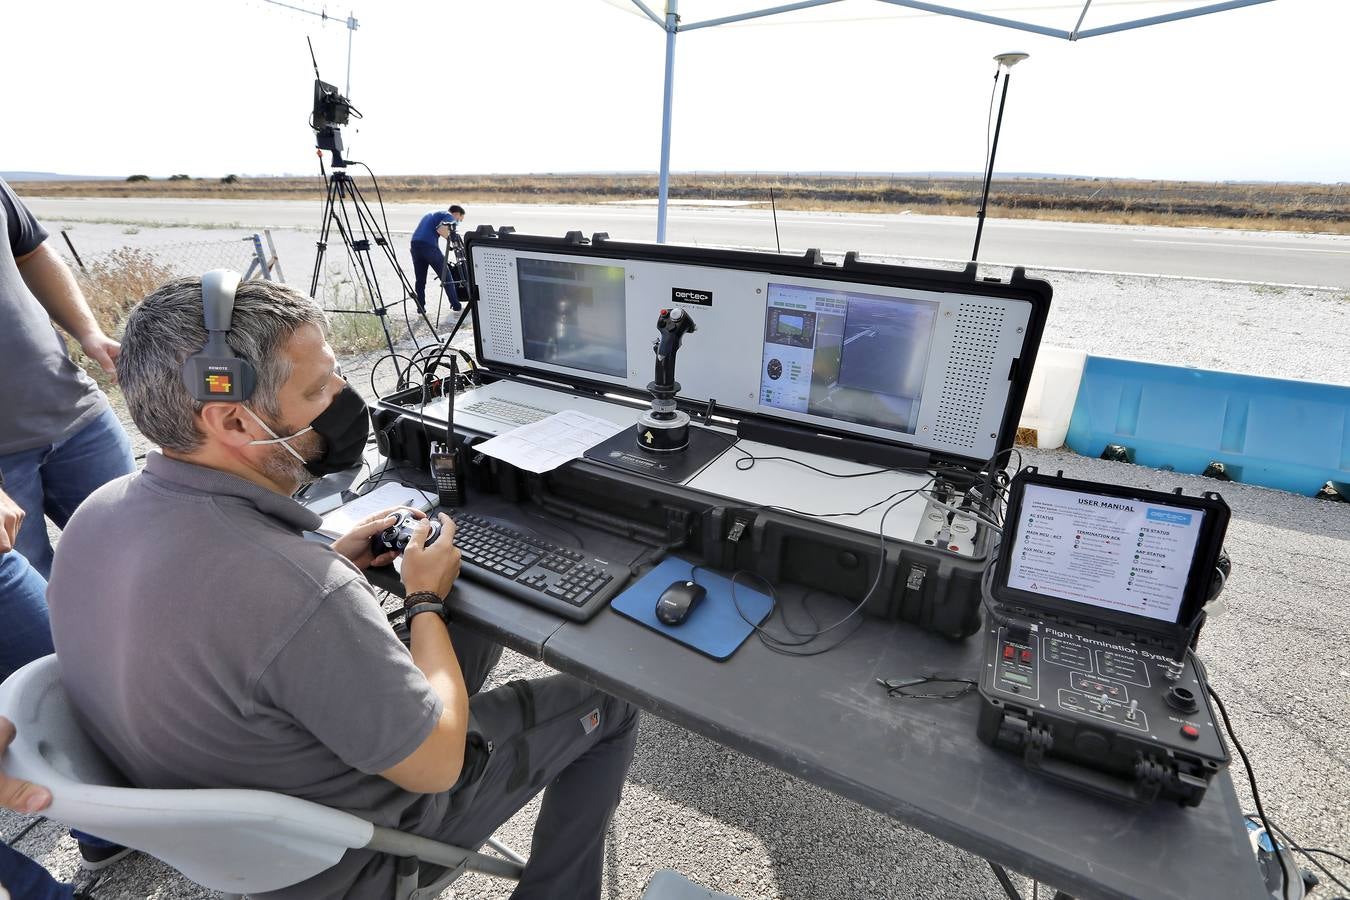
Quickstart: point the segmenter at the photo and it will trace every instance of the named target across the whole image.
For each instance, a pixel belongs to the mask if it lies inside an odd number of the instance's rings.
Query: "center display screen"
[[[939,303],[804,286],[769,283],[759,397],[761,404],[779,409],[911,434],[915,433]]]

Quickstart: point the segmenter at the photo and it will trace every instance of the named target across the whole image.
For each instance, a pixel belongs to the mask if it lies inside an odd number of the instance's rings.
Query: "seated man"
[[[496,658],[489,644],[457,632],[453,641],[438,607],[459,571],[450,519],[441,538],[427,548],[422,526],[404,554],[402,578],[410,604],[410,647],[397,640],[362,570],[390,559],[373,559],[368,541],[384,519],[368,521],[330,546],[304,538],[321,519],[290,498],[301,483],[359,460],[369,426],[364,404],[338,374],[318,304],[292,289],[264,281],[243,282],[237,292],[228,344],[256,370],[256,388],[245,402],[198,402],[183,385],[182,362],[205,345],[201,284],[185,278],[162,286],[134,308],[127,320],[117,371],[129,410],[140,431],[158,446],[142,472],[114,481],[90,496],[63,532],[49,589],[53,635],[66,689],[97,743],[136,785],[150,788],[231,787],[275,790],[352,812],[377,823],[453,843],[476,847],[546,785],[528,866],[514,897],[599,898],[604,836],[634,751],[636,710],[565,676],[512,684],[471,698]],[[395,859],[352,850],[333,869],[269,897],[387,898],[394,888]]]

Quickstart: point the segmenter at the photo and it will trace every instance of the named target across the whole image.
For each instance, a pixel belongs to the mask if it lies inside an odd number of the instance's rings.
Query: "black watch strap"
[[[421,602],[405,608],[404,612],[405,620],[410,623],[416,615],[426,612],[435,612],[444,622],[445,618],[445,606],[437,602]]]

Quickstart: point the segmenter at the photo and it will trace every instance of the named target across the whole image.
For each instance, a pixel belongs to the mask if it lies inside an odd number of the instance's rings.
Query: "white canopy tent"
[[[873,0],[873,2],[935,15],[956,17],[994,26],[1072,41],[1156,25],[1270,2],[1274,0],[1231,0],[1199,6],[1179,4],[1183,7],[1159,14],[1085,28],[1094,0],[1044,5],[1036,8],[1074,19],[1073,27],[1068,30],[995,13],[1015,10],[966,0],[966,9],[913,0]],[[666,33],[666,45],[656,241],[664,243],[666,235],[676,36],[681,33],[840,3],[844,0],[807,0],[683,23],[679,10],[680,0],[667,0],[664,17],[657,14],[642,0],[631,0],[632,4]],[[1098,0],[1098,9],[1112,5],[1139,7],[1149,0],[1113,4],[1111,0]],[[718,6],[724,10],[727,3],[719,2]]]

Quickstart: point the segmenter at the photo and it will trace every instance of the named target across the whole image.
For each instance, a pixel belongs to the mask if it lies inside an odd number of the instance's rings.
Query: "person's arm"
[[[23,508],[16,503],[0,487],[0,556],[14,549],[14,543],[25,515]]]
[[[59,255],[44,242],[27,254],[16,257],[16,264],[28,288],[54,321],[64,330],[79,342],[85,353],[99,364],[107,374],[116,380],[115,364],[120,348],[120,344],[105,334],[93,315],[71,271]]]
[[[425,793],[449,790],[458,781],[463,765],[469,717],[467,689],[444,621],[438,615],[424,613],[413,617],[410,623],[410,648],[414,664],[421,670],[443,705],[440,719],[422,744],[404,759],[380,774],[406,790]],[[453,545],[454,523],[448,516],[441,514],[442,535],[430,548],[424,544],[430,526],[420,522],[405,551],[401,575],[407,594],[430,592],[443,599],[447,596],[460,569],[460,551]]]
[[[22,814],[30,815],[38,812],[50,805],[51,795],[48,789],[28,782],[8,777],[0,770],[0,807]],[[16,734],[15,726],[6,718],[0,716],[0,755],[2,755]]]

